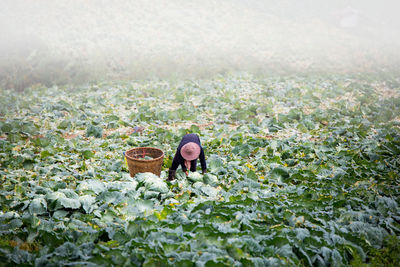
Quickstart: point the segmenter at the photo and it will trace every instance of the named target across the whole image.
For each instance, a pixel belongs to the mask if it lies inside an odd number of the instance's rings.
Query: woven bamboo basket
[[[127,161],[130,174],[131,177],[134,177],[137,173],[150,172],[156,175],[160,176],[163,162],[164,155],[163,151],[157,148],[151,147],[136,147],[138,148],[133,148],[125,152],[125,156]],[[153,158],[148,160],[143,158],[146,156]]]

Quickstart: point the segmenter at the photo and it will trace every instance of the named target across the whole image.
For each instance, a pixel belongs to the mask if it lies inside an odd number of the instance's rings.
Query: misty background
[[[228,72],[249,72],[270,75],[301,73],[337,73],[391,71],[399,70],[400,54],[400,1],[322,0],[282,0],[278,1],[234,0],[219,1],[213,0],[150,0],[123,1],[119,0],[59,0],[55,1],[45,0],[2,0],[0,6],[0,87],[20,90],[37,83],[46,85],[83,82],[95,80],[183,77],[187,78],[208,76]]]

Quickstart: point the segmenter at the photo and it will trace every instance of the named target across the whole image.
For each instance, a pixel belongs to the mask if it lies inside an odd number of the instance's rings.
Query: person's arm
[[[172,164],[170,168],[172,170],[177,170],[178,167],[180,163],[179,158],[180,155],[177,155],[180,153],[177,151],[173,159]]]
[[[183,172],[185,172],[187,169],[184,163],[184,160],[180,153],[181,152],[177,150],[177,151],[173,160],[171,167],[171,169],[175,170],[177,169],[180,164]]]
[[[186,173],[187,171],[187,169],[183,161],[181,164],[182,171]]]
[[[180,163],[179,159],[180,157],[180,153],[177,151],[172,162],[171,166],[169,170],[168,179],[170,181],[174,180],[175,178],[176,171]]]
[[[205,157],[204,151],[202,147],[201,148],[201,149],[199,157],[201,165],[203,175],[206,172],[207,168]]]

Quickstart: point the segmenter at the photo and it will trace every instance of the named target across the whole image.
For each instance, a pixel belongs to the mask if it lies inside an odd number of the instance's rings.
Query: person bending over
[[[197,159],[200,159],[200,162],[202,170],[202,174],[206,174],[205,173],[207,169],[205,158],[204,151],[200,143],[199,137],[195,134],[186,134],[180,142],[176,152],[171,166],[169,170],[168,179],[170,181],[175,179],[176,170],[180,164],[184,173],[188,176],[188,170],[195,172],[197,167]]]

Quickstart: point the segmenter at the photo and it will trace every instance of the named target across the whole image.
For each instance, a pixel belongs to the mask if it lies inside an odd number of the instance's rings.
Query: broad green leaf
[[[204,183],[207,184],[214,186],[216,186],[219,182],[217,176],[212,174],[206,173],[203,177]]]
[[[195,172],[190,172],[188,176],[188,179],[193,182],[203,182],[203,175],[199,174],[201,173]]]
[[[105,186],[104,182],[103,182],[99,180],[92,179],[83,181],[78,185],[77,190],[78,190],[82,192],[87,191],[91,191],[95,193],[96,194],[98,194],[106,190],[106,186]]]
[[[88,195],[84,195],[79,197],[79,200],[81,204],[83,209],[84,209],[86,213],[91,213],[95,207],[94,203],[96,202],[96,198],[94,196]]]
[[[29,211],[31,215],[35,214],[39,215],[43,214],[47,212],[47,203],[45,199],[43,198],[37,198],[33,199],[29,206]]]
[[[89,150],[84,150],[82,151],[81,152],[81,153],[84,159],[88,159],[92,158],[95,154],[93,151]]]
[[[86,136],[88,137],[92,136],[97,138],[101,138],[102,136],[103,130],[104,129],[99,126],[96,126],[91,124],[87,127],[86,132]]]

